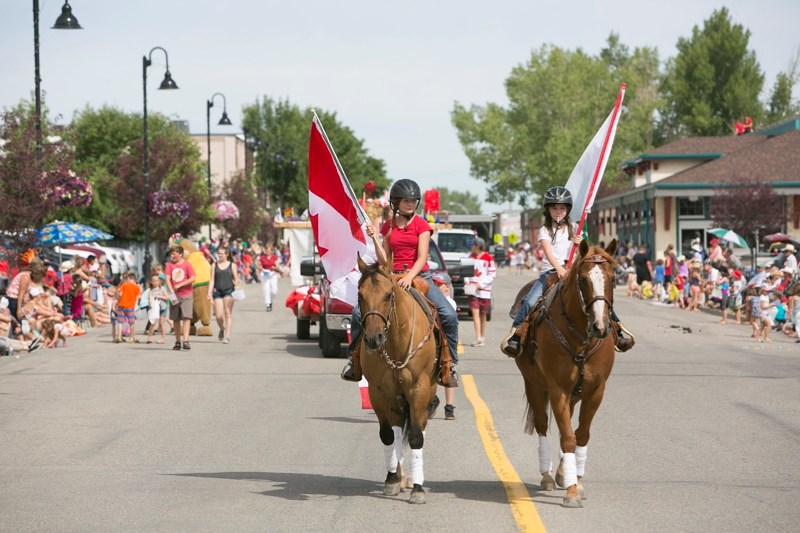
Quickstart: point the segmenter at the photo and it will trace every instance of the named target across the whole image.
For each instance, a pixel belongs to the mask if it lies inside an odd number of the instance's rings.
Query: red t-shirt
[[[274,254],[269,256],[262,253],[259,257],[260,264],[263,271],[273,271],[278,261],[278,256]]]
[[[432,233],[433,231],[428,222],[416,214],[405,228],[393,227],[389,239],[389,246],[393,254],[393,270],[398,271],[410,270],[413,266],[418,256],[418,250],[419,236],[426,232]],[[381,229],[381,234],[385,237],[389,231],[392,220],[384,223]],[[422,269],[422,273],[430,268],[426,261]]]
[[[165,276],[170,278],[175,294],[180,297],[185,297],[191,295],[193,292],[193,288],[192,284],[187,284],[176,289],[175,286],[189,278],[195,276],[195,272],[189,262],[185,260],[180,263],[175,263],[171,262],[166,265],[165,270]]]

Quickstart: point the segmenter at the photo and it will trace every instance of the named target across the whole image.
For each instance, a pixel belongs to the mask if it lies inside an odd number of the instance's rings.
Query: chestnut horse
[[[613,240],[607,248],[591,247],[584,240],[580,246],[580,256],[561,282],[551,288],[553,298],[546,297],[537,317],[535,312],[526,320],[532,320],[522,352],[515,360],[524,379],[527,402],[525,430],[530,434],[535,430],[539,437],[539,466],[543,477],[539,487],[543,490],[555,490],[555,483],[567,489],[562,505],[566,507],[581,507],[584,496],[582,481],[592,420],[602,401],[606,383],[613,367],[615,351],[610,322],[610,313],[613,306],[614,276],[614,254],[617,242]],[[563,453],[555,481],[551,474],[551,457],[547,438],[548,424],[548,403],[552,404],[552,410],[560,435],[560,446]],[[581,402],[578,427],[573,431],[571,419],[577,402]]]
[[[362,319],[362,341],[359,346],[362,371],[369,384],[369,397],[379,422],[379,435],[384,447],[387,475],[384,484],[383,494],[393,496],[399,493],[404,480],[402,471],[404,443],[408,441],[411,451],[408,469],[412,486],[410,503],[425,503],[423,460],[424,433],[428,420],[428,407],[436,394],[436,347],[433,325],[420,305],[407,290],[400,287],[391,270],[391,258],[382,266],[366,265],[359,256],[357,265],[362,274],[359,284],[359,303]]]

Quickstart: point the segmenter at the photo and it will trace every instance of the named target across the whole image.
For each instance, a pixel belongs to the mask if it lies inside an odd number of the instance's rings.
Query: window
[[[705,217],[705,198],[699,197],[682,197],[678,199],[679,216],[688,217]]]

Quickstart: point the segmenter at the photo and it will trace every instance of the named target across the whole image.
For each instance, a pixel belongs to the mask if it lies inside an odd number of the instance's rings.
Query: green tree
[[[767,106],[767,123],[771,124],[791,117],[800,114],[800,104],[793,99],[793,88],[800,79],[800,49],[798,49],[791,60],[789,68],[787,72],[781,72],[777,75]]]
[[[15,107],[4,112],[0,124],[0,138],[3,142],[0,152],[0,196],[4,205],[0,211],[0,231],[4,232],[3,240],[14,249],[32,245],[36,239],[33,230],[48,222],[58,210],[60,203],[56,191],[58,176],[73,170],[73,154],[69,146],[57,136],[51,140],[51,134],[55,134],[44,112],[41,123],[43,141],[41,151],[37,151],[33,106],[25,101]]]
[[[69,131],[69,139],[75,148],[76,164],[80,172],[91,180],[95,193],[91,206],[75,216],[81,221],[108,231],[122,238],[140,239],[143,235],[144,197],[142,170],[142,115],[128,114],[116,108],[105,106],[97,110],[87,107],[76,115]],[[149,188],[151,192],[165,191],[185,201],[190,211],[185,217],[175,216],[163,217],[151,213],[151,233],[154,239],[164,240],[177,230],[186,235],[200,229],[212,216],[200,153],[190,136],[174,126],[168,118],[159,114],[150,114],[148,118],[149,161],[150,165]]]
[[[754,51],[748,49],[750,34],[742,25],[732,23],[727,7],[713,12],[701,28],[694,26],[691,38],[680,38],[677,44],[678,54],[668,62],[663,84],[665,104],[661,111],[661,126],[663,135],[666,140],[684,136],[714,136],[730,134],[736,121],[748,116],[757,124],[762,117],[764,107],[758,99],[763,88],[764,77]]]
[[[257,152],[254,176],[260,191],[268,190],[271,205],[283,208],[292,207],[299,213],[308,207],[307,169],[308,139],[312,113],[310,108],[303,109],[287,100],[276,101],[266,96],[261,101],[245,107],[243,123],[249,137],[253,137]],[[377,184],[377,196],[390,185],[383,161],[369,155],[363,140],[357,138],[350,128],[341,124],[335,114],[317,109],[317,112],[344,170],[356,194],[360,194],[365,184],[371,179]]]
[[[527,207],[531,196],[541,196],[549,186],[565,183],[578,159],[611,110],[620,82],[629,83],[614,149],[611,154],[604,180],[614,181],[621,161],[647,149],[653,137],[652,116],[658,105],[658,55],[654,49],[638,48],[631,52],[611,33],[607,48],[594,58],[581,50],[571,51],[547,45],[533,52],[528,63],[514,68],[505,85],[509,102],[507,109],[495,103],[466,107],[456,101],[452,114],[452,122],[471,165],[471,174],[488,184],[487,200],[498,203],[517,199],[521,206]]]
[[[440,209],[448,211],[457,214],[480,214],[482,209],[480,199],[472,193],[459,191],[452,191],[447,188],[439,187],[437,189],[439,193],[439,199]]]
[[[253,183],[242,172],[238,172],[222,185],[222,198],[229,200],[239,209],[239,218],[217,222],[221,226],[227,231],[232,238],[240,238],[250,241],[253,236],[257,235],[260,229],[266,222],[266,214],[260,203]]]

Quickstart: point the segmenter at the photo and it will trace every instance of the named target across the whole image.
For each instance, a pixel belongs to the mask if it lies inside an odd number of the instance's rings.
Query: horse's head
[[[396,314],[395,309],[394,283],[391,268],[391,261],[387,261],[383,267],[377,264],[367,265],[358,255],[358,268],[362,274],[359,284],[358,304],[361,310],[362,330],[364,342],[368,350],[376,350],[384,346],[388,335],[388,331],[392,315]]]
[[[593,337],[605,338],[610,332],[610,312],[613,307],[614,273],[614,266],[615,262],[613,258],[617,243],[616,238],[604,249],[598,246],[590,247],[585,240],[580,243],[580,258],[574,269],[579,293],[584,312],[587,318],[587,333]]]

